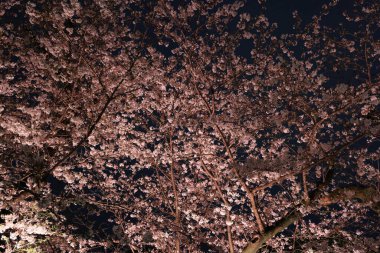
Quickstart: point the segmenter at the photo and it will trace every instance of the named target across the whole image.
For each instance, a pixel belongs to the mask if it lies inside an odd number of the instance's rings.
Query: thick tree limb
[[[380,197],[378,192],[374,188],[370,187],[363,188],[354,186],[338,189],[325,196],[323,196],[315,200],[311,208],[316,208],[322,205],[323,206],[353,199],[360,199],[364,205],[365,204],[372,203],[371,207],[380,215]],[[275,225],[268,230],[255,241],[248,244],[246,248],[243,251],[243,253],[256,253],[267,241],[283,231],[290,225],[302,218],[302,214],[298,211],[294,211],[294,212],[286,216],[275,224]],[[319,194],[314,196],[320,196]]]
[[[284,230],[290,225],[302,217],[301,212],[300,214],[299,210],[288,215],[281,220],[273,227],[266,231],[263,235],[258,238],[253,242],[248,244],[248,245],[243,251],[243,253],[253,253],[257,252],[261,248],[263,244]]]
[[[379,215],[380,213],[379,206],[380,198],[379,194],[376,189],[375,189],[371,187],[365,188],[354,186],[350,186],[352,187],[341,188],[343,189],[337,189],[332,192],[326,196],[322,196],[317,202],[321,205],[327,205],[350,199],[359,199],[364,203],[368,203],[373,202],[372,206],[375,212],[376,211]]]

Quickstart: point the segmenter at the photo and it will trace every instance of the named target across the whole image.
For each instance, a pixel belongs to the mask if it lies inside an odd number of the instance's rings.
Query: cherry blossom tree
[[[23,1],[10,0],[0,3],[1,64],[0,95],[0,195],[2,251],[9,252],[321,252],[377,252],[379,248],[378,214],[380,209],[379,138],[379,65],[380,45],[378,38],[380,4],[375,0],[346,2],[332,1],[322,5],[312,18],[294,10],[292,28],[284,32],[270,17],[270,4],[265,1],[159,1],[117,0]]]

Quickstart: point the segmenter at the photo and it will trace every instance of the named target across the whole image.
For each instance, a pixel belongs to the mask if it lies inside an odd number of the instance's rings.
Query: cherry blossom
[[[379,248],[378,220],[380,199],[379,146],[379,82],[378,1],[332,1],[320,6],[310,18],[301,10],[289,14],[293,21],[285,32],[282,23],[276,23],[269,1],[247,1],[201,0],[183,1],[97,0],[43,1],[9,0],[0,3],[0,158],[0,216],[1,250],[7,252],[330,252],[377,252]]]

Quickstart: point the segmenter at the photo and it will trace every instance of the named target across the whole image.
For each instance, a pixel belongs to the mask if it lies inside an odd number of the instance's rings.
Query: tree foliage
[[[293,11],[292,29],[283,30],[284,24],[271,21],[270,2],[202,0],[183,1],[97,0],[43,1],[8,0],[0,3],[0,162],[0,194],[2,246],[6,252],[231,252],[323,252],[378,252],[379,182],[379,67],[380,45],[378,38],[380,4],[376,1],[333,1],[321,5],[312,17]]]

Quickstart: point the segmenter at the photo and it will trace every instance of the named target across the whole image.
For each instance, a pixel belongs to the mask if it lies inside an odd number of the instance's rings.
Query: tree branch
[[[362,202],[362,204],[367,204],[372,202],[372,209],[379,214],[380,212],[380,197],[378,192],[374,188],[370,187],[362,187],[353,186],[334,190],[329,194],[320,198],[314,199],[312,207],[315,209],[322,205],[323,206],[340,202],[341,201],[346,201],[354,199],[360,199]],[[289,214],[279,221],[262,235],[256,241],[249,243],[243,251],[243,253],[256,253],[267,241],[283,231],[290,225],[303,217],[300,211],[297,210]],[[319,194],[315,194],[316,197],[320,196]]]

